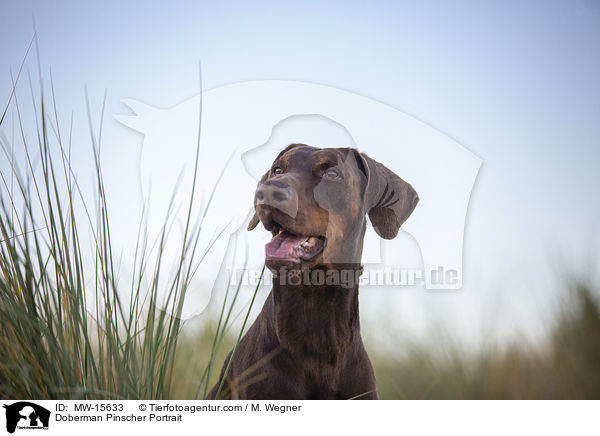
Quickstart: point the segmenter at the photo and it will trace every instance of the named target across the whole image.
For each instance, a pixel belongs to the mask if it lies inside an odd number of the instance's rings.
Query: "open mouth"
[[[271,230],[273,234],[272,240],[266,244],[266,254],[267,262],[300,264],[300,263],[312,260],[324,250],[326,243],[326,238],[323,236],[297,235],[275,223]]]

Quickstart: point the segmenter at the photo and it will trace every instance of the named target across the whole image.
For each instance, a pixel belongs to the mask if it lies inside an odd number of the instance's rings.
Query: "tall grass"
[[[14,81],[9,103],[17,115],[20,146],[26,158],[25,168],[19,167],[14,156],[14,143],[2,142],[2,151],[9,164],[11,174],[1,174],[0,205],[0,397],[11,398],[56,399],[80,398],[91,399],[152,399],[173,398],[179,379],[175,373],[182,367],[175,361],[183,326],[181,314],[191,280],[201,258],[198,245],[203,217],[196,218],[192,215],[198,159],[197,149],[192,190],[186,212],[184,234],[172,274],[164,272],[173,260],[164,258],[171,215],[171,205],[161,232],[153,243],[149,242],[144,216],[140,218],[130,289],[120,288],[111,233],[110,219],[99,151],[101,147],[102,115],[96,133],[87,97],[89,126],[94,157],[95,202],[85,197],[71,165],[71,131],[65,136],[58,119],[54,89],[50,75],[50,99],[46,98],[40,72],[39,91],[34,93],[30,78],[31,100],[36,122],[34,141],[27,140],[28,127],[23,122],[21,102],[16,92],[18,77]],[[206,358],[207,365],[193,382],[196,397],[204,397],[217,372],[213,368],[229,327],[229,316],[239,288],[230,302],[224,301],[218,325],[212,333],[213,344]],[[92,234],[92,251],[88,253],[81,239]],[[0,128],[6,119],[8,104],[0,122]]]
[[[600,399],[600,315],[599,290],[592,285],[592,280],[564,280],[564,302],[552,324],[547,326],[548,336],[536,343],[529,343],[522,339],[496,346],[488,345],[482,351],[470,352],[462,349],[449,337],[429,345],[408,347],[400,356],[391,349],[375,349],[371,353],[377,377],[380,397],[390,399]]]

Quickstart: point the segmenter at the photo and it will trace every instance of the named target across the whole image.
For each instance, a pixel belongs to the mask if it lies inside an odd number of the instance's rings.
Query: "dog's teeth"
[[[306,247],[312,245],[314,245],[315,239],[314,237],[308,237],[301,245],[302,247]]]
[[[280,234],[284,231],[283,228],[280,228],[278,232],[278,234]]]

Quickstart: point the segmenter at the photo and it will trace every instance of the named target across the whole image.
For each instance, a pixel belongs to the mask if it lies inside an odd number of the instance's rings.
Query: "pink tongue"
[[[275,236],[273,238],[270,242],[266,244],[266,253],[267,257],[273,258],[286,259],[293,258],[297,259],[297,250],[300,245],[306,241],[310,237],[304,236],[296,236],[286,232],[282,232]]]

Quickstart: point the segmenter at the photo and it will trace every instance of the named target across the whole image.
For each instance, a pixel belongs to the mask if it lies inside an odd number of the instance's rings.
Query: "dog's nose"
[[[257,204],[262,204],[279,203],[288,200],[291,196],[290,190],[288,186],[283,187],[268,185],[263,184],[257,191],[256,195],[257,199]]]
[[[257,189],[256,196],[256,205],[267,205],[276,207],[279,204],[288,201],[292,198],[292,191],[287,185],[282,182],[276,181],[269,181],[264,183]]]
[[[298,206],[297,195],[295,195],[295,191],[281,181],[267,181],[258,188],[256,192],[256,206],[268,206],[278,209],[292,217],[296,216]]]

